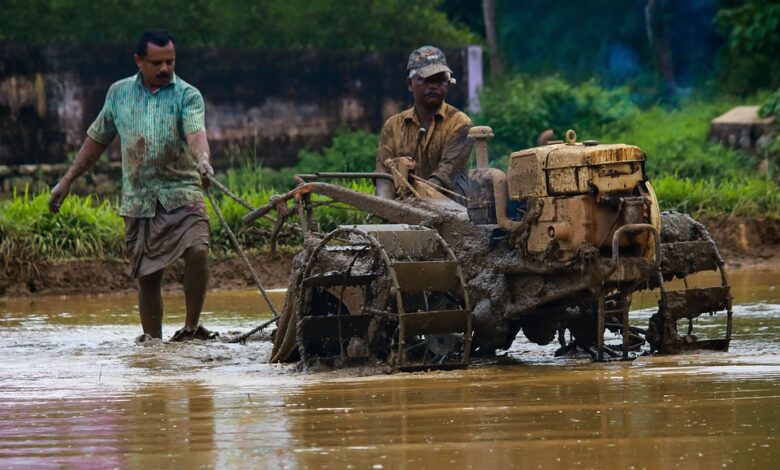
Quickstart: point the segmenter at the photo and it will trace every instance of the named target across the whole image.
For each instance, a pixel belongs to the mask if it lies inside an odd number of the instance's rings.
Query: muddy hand
[[[64,200],[69,193],[69,183],[63,180],[62,180],[52,189],[49,204],[49,211],[55,214],[59,212],[62,204]]]
[[[197,165],[197,169],[200,176],[203,188],[208,188],[211,184],[211,180],[214,176],[214,171],[212,167],[208,161],[202,161]]]

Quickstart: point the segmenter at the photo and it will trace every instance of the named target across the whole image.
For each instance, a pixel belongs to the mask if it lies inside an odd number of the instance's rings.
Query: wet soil
[[[40,294],[68,294],[122,292],[135,289],[135,283],[127,273],[127,262],[123,260],[78,260],[68,262],[42,263],[35,268],[15,265],[0,270],[0,296],[24,296]],[[769,218],[726,217],[701,220],[711,233],[729,267],[753,269],[772,269],[780,266],[780,220]],[[212,259],[210,263],[211,274],[210,289],[240,289],[254,286],[251,276],[238,257]],[[250,255],[251,261],[266,288],[286,287],[294,254],[288,253],[270,254],[262,253]],[[167,270],[164,282],[167,290],[179,290],[184,266],[179,262]]]
[[[0,266],[0,296],[13,297],[17,296],[71,294],[93,294],[130,291],[136,288],[135,282],[128,273],[128,262],[124,260],[76,260],[64,262],[45,262],[34,267],[28,266],[11,265],[4,270]],[[219,290],[253,288],[255,285],[250,273],[238,257],[210,259],[210,288]],[[255,270],[266,288],[286,287],[293,255],[288,253],[269,254],[260,253],[248,255]],[[183,276],[183,262],[179,260],[166,270],[164,280],[165,290],[180,290]]]
[[[780,266],[780,220],[769,218],[726,217],[700,220],[710,232],[717,243],[722,256],[730,266],[764,269]]]

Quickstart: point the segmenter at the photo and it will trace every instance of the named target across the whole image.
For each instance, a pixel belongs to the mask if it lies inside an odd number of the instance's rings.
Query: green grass
[[[248,212],[245,208],[215,188],[210,191],[219,206],[225,220],[243,247],[263,250],[269,248],[273,226],[273,222],[264,217],[249,225],[244,225],[242,219]],[[230,170],[223,182],[227,187],[238,191],[238,195],[252,206],[257,207],[267,204],[270,196],[286,191],[286,187],[280,190],[265,185],[263,176],[253,164]],[[315,219],[319,226],[314,228],[323,231],[329,231],[343,224],[358,224],[366,222],[366,213],[342,204],[331,203],[328,198],[313,194],[312,201],[316,203]],[[220,222],[213,207],[207,202],[207,208],[209,212],[212,238],[212,250],[218,255],[228,255],[235,252],[226,231]],[[288,228],[282,231],[277,243],[282,249],[299,247],[302,241],[300,232],[292,231]],[[374,193],[373,183],[363,180],[335,182],[359,192]],[[288,223],[299,223],[296,213],[288,218]],[[276,218],[276,212],[272,211],[270,215]]]
[[[679,109],[668,109],[656,106],[630,117],[627,126],[617,131],[609,132],[594,137],[605,143],[623,143],[637,145],[647,153],[646,168],[650,177],[655,178],[672,175],[684,178],[728,178],[751,175],[757,164],[757,158],[750,154],[709,141],[709,122],[715,117],[730,109],[735,103],[728,101],[712,103],[692,101]]]
[[[646,169],[657,194],[662,210],[676,210],[689,213],[695,217],[715,217],[727,215],[780,217],[780,188],[770,175],[778,172],[772,167],[769,175],[757,175],[758,156],[709,141],[709,122],[738,103],[727,100],[714,102],[691,101],[678,109],[656,106],[633,116],[626,127],[614,132],[607,132],[598,138],[603,142],[633,144],[643,149],[647,153]]]
[[[92,197],[67,196],[58,214],[51,214],[48,209],[49,192],[33,195],[26,191],[22,194],[14,193],[11,199],[0,202],[0,261],[6,266],[10,264],[24,264],[33,265],[39,262],[74,259],[125,258],[124,223],[117,205],[110,200],[99,201]],[[247,213],[247,209],[220,192],[216,187],[211,192],[227,223],[245,249],[265,250],[269,247],[273,224],[269,219],[262,218],[250,225],[244,225],[242,219]],[[240,197],[255,207],[265,205],[271,196],[280,192],[272,188],[262,189],[262,180],[255,176],[256,167],[249,166],[231,171],[224,180],[226,184],[237,191]],[[315,215],[319,230],[329,231],[342,224],[358,224],[367,222],[367,214],[344,205],[331,203],[326,197],[314,195],[312,199],[317,204]],[[235,251],[231,242],[214,209],[207,199],[211,235],[212,251],[216,256],[232,255]],[[280,234],[278,245],[281,250],[297,249],[303,241],[300,233],[287,227]],[[373,184],[367,181],[342,181],[340,184],[365,193],[374,193]],[[297,215],[293,215],[287,222],[298,223]],[[249,188],[237,187],[240,182]]]
[[[780,219],[780,187],[772,179],[757,177],[742,177],[720,180],[713,178],[696,180],[688,178],[682,179],[671,176],[665,176],[652,181],[662,210],[675,210],[688,213],[695,217],[717,217],[726,215],[771,217]]]
[[[48,192],[32,196],[26,191],[21,195],[14,193],[12,199],[4,202],[0,205],[0,257],[6,265],[10,263],[33,263],[43,260],[59,260],[75,258],[90,258],[121,257],[124,249],[123,230],[124,225],[115,205],[108,201],[97,202],[91,197],[79,197],[73,196],[66,198],[58,214],[50,214],[47,206],[49,198]]]

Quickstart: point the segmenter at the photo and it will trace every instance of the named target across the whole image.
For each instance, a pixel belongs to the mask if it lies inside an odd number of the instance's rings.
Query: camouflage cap
[[[444,53],[438,48],[429,45],[418,48],[410,54],[407,65],[408,77],[417,75],[423,78],[427,78],[436,74],[443,72],[447,72],[452,74],[452,70],[448,67]]]

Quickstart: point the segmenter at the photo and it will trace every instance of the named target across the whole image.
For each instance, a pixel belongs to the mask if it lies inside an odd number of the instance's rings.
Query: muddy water
[[[464,371],[360,377],[342,371],[298,373],[289,366],[265,364],[271,343],[257,341],[245,346],[217,343],[136,347],[131,340],[139,331],[134,297],[126,296],[0,300],[0,468],[126,468],[131,467],[236,468],[776,468],[780,449],[780,272],[746,273],[732,275],[737,301],[733,352],[692,354],[670,357],[641,357],[630,363],[595,364],[585,359],[553,359],[554,346],[540,347],[519,340],[505,358]],[[204,323],[221,331],[239,330],[257,322],[259,297],[249,291],[210,294]],[[170,336],[183,320],[183,306],[179,296],[168,296],[165,334]],[[718,317],[699,320],[700,331],[718,331]],[[638,310],[631,317],[636,324],[644,324],[651,310]],[[635,299],[639,305],[653,302],[648,298]]]

